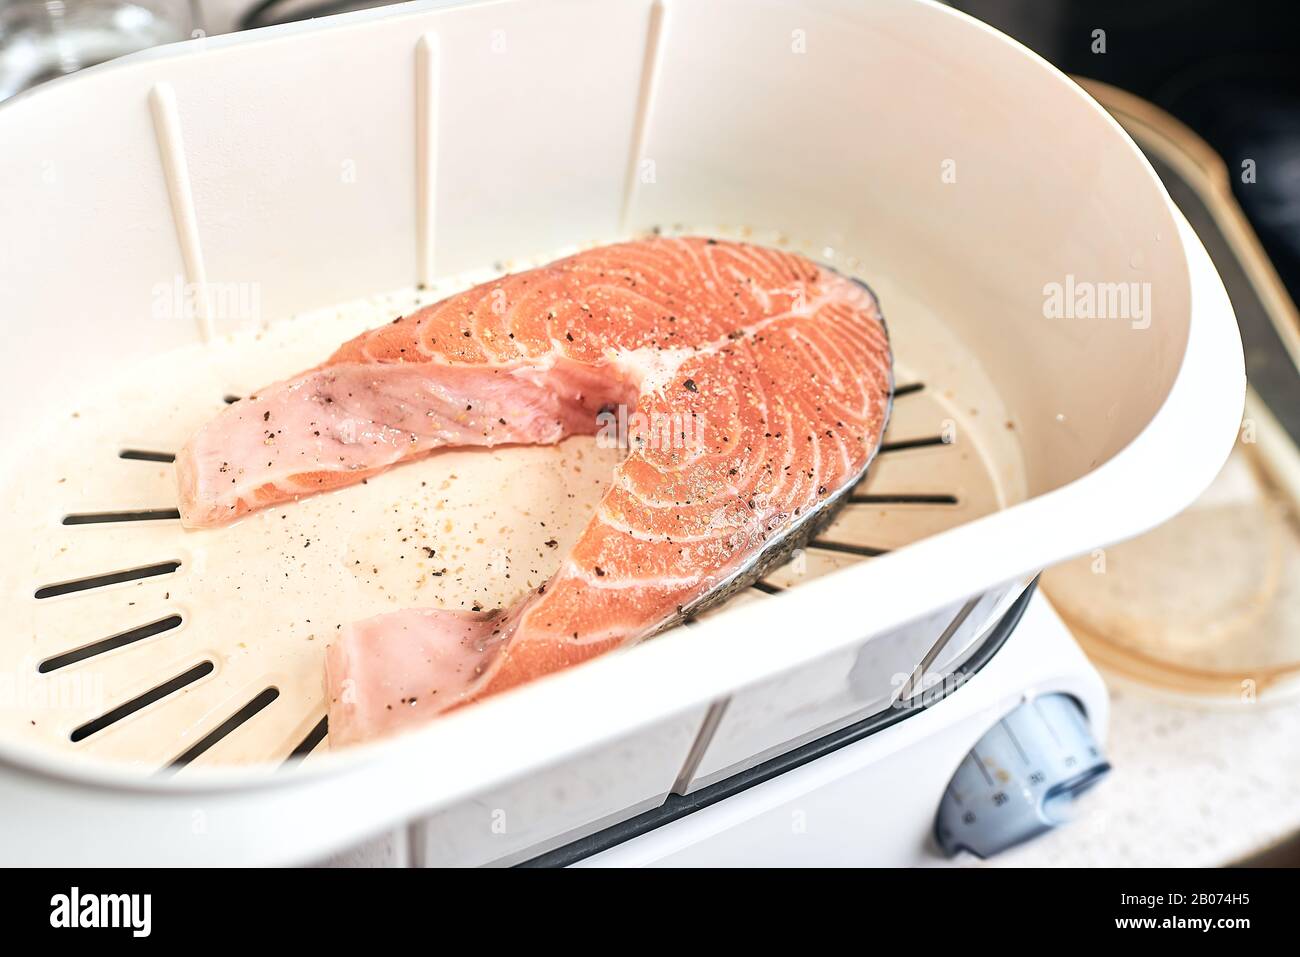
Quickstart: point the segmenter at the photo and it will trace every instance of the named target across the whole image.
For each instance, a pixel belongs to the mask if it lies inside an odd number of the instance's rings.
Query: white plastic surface
[[[696,709],[646,731],[615,740],[588,754],[545,768],[530,776],[484,792],[428,817],[413,830],[417,862],[423,866],[506,866],[537,855],[661,804],[685,761],[704,718],[704,709]],[[658,782],[659,790],[647,791],[647,783]]]
[[[1027,698],[1059,691],[1072,695],[1083,705],[1097,740],[1105,740],[1109,710],[1105,687],[1045,598],[1035,595],[1018,627],[991,661],[953,695],[902,722],[578,863],[584,867],[668,866],[934,866],[946,861],[931,837],[939,801],[960,762],[988,729]]]
[[[899,629],[875,635],[854,648],[844,649],[733,693],[683,793],[694,791],[763,762],[768,758],[886,709],[906,692],[912,692],[913,670],[966,605],[959,600]],[[996,588],[980,598],[946,643],[939,658],[925,672],[932,680],[947,673],[952,664],[980,640],[1022,590],[1023,582],[1015,587]],[[819,617],[815,611],[805,628],[818,628]],[[899,662],[911,663],[901,671]]]
[[[1244,388],[1240,344],[1227,298],[1208,258],[1136,149],[1096,104],[1044,62],[984,26],[929,2],[564,0],[544,5],[505,0],[452,7],[421,3],[156,50],[53,83],[0,107],[0,316],[6,336],[0,389],[3,472],[14,476],[63,437],[47,424],[95,395],[97,376],[244,322],[245,316],[159,314],[175,281],[205,281],[218,291],[257,289],[257,321],[407,285],[422,278],[663,225],[728,225],[779,234],[872,281],[895,328],[921,313],[935,317],[962,342],[967,367],[996,386],[1027,479],[1026,500],[874,559],[464,711],[399,740],[311,759],[298,775],[205,768],[164,781],[5,738],[0,760],[30,800],[0,815],[10,857],[116,860],[301,860],[704,708],[739,687],[757,686],[1063,558],[1145,530],[1186,505],[1214,477],[1236,434]],[[1151,283],[1152,322],[1044,318],[1044,284],[1078,280]],[[5,602],[30,595],[32,541],[13,547],[3,569]],[[198,795],[220,821],[224,841],[174,842]],[[93,839],[77,827],[90,801],[96,810]],[[824,705],[822,686],[812,684],[810,708]]]

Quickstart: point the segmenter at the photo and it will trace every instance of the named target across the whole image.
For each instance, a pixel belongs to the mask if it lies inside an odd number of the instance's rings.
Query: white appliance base
[[[1099,740],[1104,740],[1109,708],[1104,685],[1046,599],[1036,593],[1017,627],[990,661],[954,693],[908,719],[579,862],[575,866],[930,866],[946,861],[933,840],[934,817],[942,795],[959,763],[990,727],[1026,699],[1050,692],[1065,692],[1079,699]]]

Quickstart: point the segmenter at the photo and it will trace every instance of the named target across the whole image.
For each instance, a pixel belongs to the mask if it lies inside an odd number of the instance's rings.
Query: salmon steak
[[[614,436],[627,447],[595,514],[553,577],[506,608],[480,612],[416,609],[384,613],[344,628],[327,652],[326,677],[332,747],[381,736],[647,637],[748,585],[822,528],[866,470],[881,443],[893,396],[892,355],[878,303],[867,287],[798,255],[752,244],[688,237],[647,239],[605,246],[479,285],[352,339],[320,365],[232,405],[200,430],[177,457],[181,520],[190,528],[218,527],[257,509],[358,482],[391,466],[444,448],[555,443],[570,435]]]

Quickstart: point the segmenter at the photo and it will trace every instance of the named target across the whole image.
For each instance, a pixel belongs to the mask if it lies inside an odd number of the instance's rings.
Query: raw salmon
[[[199,433],[177,458],[182,522],[195,527],[223,524],[257,508],[355,482],[391,465],[443,447],[555,442],[570,434],[594,434],[624,420],[628,450],[598,510],[554,578],[507,609],[482,613],[416,609],[381,615],[346,628],[327,655],[331,742],[336,745],[381,735],[645,637],[758,575],[774,558],[808,537],[865,470],[881,441],[892,396],[891,354],[878,304],[866,287],[795,254],[754,245],[699,238],[657,238],[602,247],[476,287],[349,341],[321,365],[232,406]]]

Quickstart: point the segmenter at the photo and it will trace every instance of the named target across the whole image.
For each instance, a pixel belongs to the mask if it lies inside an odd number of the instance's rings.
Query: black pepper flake
[[[698,388],[693,379],[687,378],[683,384],[687,390],[693,393],[698,393]]]
[[[597,566],[598,567],[594,567],[594,571],[597,577],[604,577],[606,573],[603,569]]]

